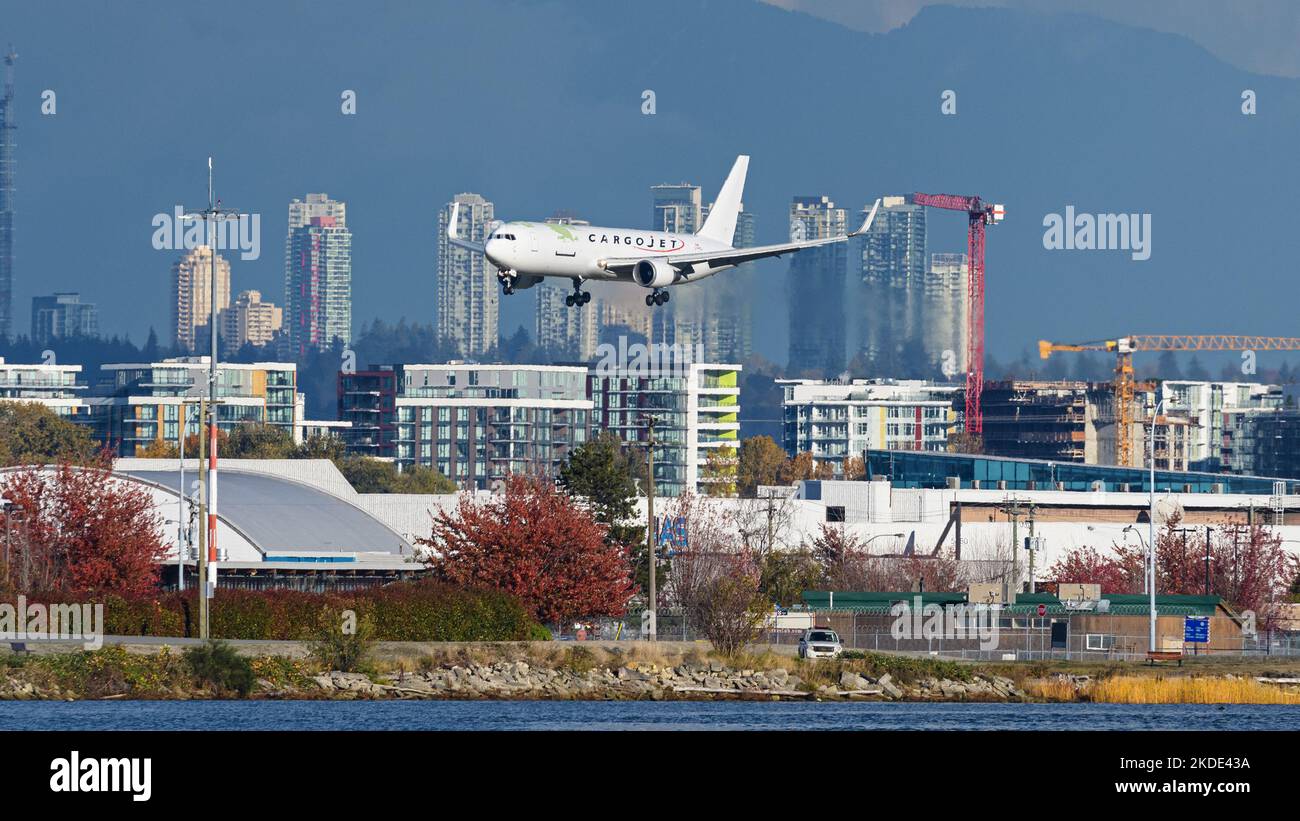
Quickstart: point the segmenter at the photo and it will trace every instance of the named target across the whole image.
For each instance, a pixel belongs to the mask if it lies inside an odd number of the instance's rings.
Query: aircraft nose
[[[494,238],[489,240],[485,243],[484,250],[485,256],[494,263],[502,262],[502,253],[504,250],[504,244],[502,240]]]

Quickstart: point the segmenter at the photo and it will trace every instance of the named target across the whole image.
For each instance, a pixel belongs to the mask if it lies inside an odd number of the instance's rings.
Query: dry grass
[[[648,642],[642,642],[630,647],[625,655],[627,660],[664,667],[676,666],[682,663],[682,653],[672,650],[664,650],[660,644]]]
[[[1280,687],[1262,683],[1249,678],[1191,677],[1157,678],[1125,676],[1117,676],[1098,681],[1085,689],[1093,701],[1133,704],[1300,704],[1300,693],[1290,692]]]
[[[1035,679],[1026,681],[1022,686],[1026,691],[1037,698],[1051,702],[1071,702],[1079,700],[1079,692],[1071,681],[1063,678],[1056,677],[1047,679]]]
[[[1232,678],[1213,676],[1143,676],[1117,675],[1093,680],[1077,686],[1066,678],[1057,677],[1026,682],[1028,692],[1046,701],[1070,701],[1083,700],[1106,703],[1133,704],[1300,704],[1300,693],[1246,678]]]

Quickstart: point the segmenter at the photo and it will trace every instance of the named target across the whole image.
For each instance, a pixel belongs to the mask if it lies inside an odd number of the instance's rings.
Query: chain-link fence
[[[1015,661],[1051,659],[1089,661],[1145,659],[1149,645],[1149,624],[1145,616],[1089,614],[1085,616],[1000,616],[995,620],[968,625],[964,634],[954,629],[927,630],[923,624],[900,624],[897,617],[885,614],[845,611],[812,613],[812,623],[836,630],[845,649],[914,653],[948,658]],[[1180,650],[1187,657],[1227,657],[1300,656],[1300,634],[1280,631],[1262,631],[1256,636],[1243,635],[1238,624],[1223,616],[1210,617],[1210,641],[1203,643],[1183,643],[1183,616],[1163,616],[1158,619],[1157,633],[1160,650]],[[706,638],[679,613],[669,611],[658,614],[658,639],[665,641],[698,641]],[[607,620],[588,632],[591,639],[642,639],[640,613],[632,613],[623,621]],[[756,643],[792,648],[798,644],[803,629],[763,629]]]
[[[816,623],[836,629],[846,649],[919,653],[954,658],[1012,661],[1054,659],[1096,661],[1145,659],[1150,648],[1149,623],[1144,616],[1091,614],[1076,616],[997,616],[964,624],[943,620],[933,623],[912,614],[896,617],[872,613],[846,612],[816,613]],[[1157,650],[1180,652],[1186,657],[1207,656],[1300,656],[1300,635],[1270,631],[1254,635],[1243,635],[1239,624],[1227,617],[1210,617],[1208,642],[1184,642],[1184,617],[1164,615],[1157,620]]]

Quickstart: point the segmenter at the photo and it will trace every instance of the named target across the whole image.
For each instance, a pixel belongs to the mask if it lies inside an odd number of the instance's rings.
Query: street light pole
[[[235,209],[223,207],[214,194],[212,156],[208,160],[208,205],[204,210],[183,214],[185,220],[202,219],[208,227],[210,257],[210,306],[209,329],[210,352],[207,416],[201,414],[200,421],[207,423],[206,512],[206,553],[207,575],[200,591],[200,601],[214,596],[218,576],[217,519],[217,416],[218,348],[217,267],[216,260],[219,223],[231,220],[238,221],[242,215]]]
[[[869,546],[871,542],[877,539],[890,537],[895,538],[902,538],[907,534],[901,533],[885,533],[883,534],[878,534],[867,539],[863,544],[864,549]]]
[[[185,439],[188,420],[187,406],[183,400],[179,407],[180,424],[178,449],[179,461],[178,508],[177,553],[178,591],[184,592],[184,563],[187,553],[186,534],[185,499],[186,494],[184,462],[185,454]]]
[[[1155,406],[1151,421],[1149,439],[1149,467],[1150,471],[1149,502],[1148,580],[1149,604],[1149,652],[1157,652],[1156,569],[1155,516],[1155,460],[1154,451],[1156,422],[1161,408],[1166,400],[1162,398]]]

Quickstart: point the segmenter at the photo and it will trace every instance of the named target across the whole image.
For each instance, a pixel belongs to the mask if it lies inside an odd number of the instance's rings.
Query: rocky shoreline
[[[1008,678],[976,674],[966,682],[928,677],[906,684],[885,673],[876,678],[847,671],[841,672],[837,685],[811,685],[784,668],[764,670],[733,669],[718,661],[665,666],[632,661],[616,668],[596,667],[583,671],[534,666],[522,661],[505,661],[496,663],[441,666],[427,671],[378,675],[333,671],[305,677],[303,681],[286,685],[259,678],[250,697],[276,699],[426,699],[567,700],[709,700],[732,699],[773,700],[976,701],[1022,701],[1027,695]],[[0,700],[78,700],[83,697],[54,683],[41,685],[10,675],[0,677]],[[211,693],[177,691],[167,694],[152,693],[145,698],[211,698]],[[99,699],[131,698],[127,693],[99,696]]]
[[[782,667],[768,670],[733,669],[718,661],[667,666],[634,662],[615,668],[593,668],[585,671],[537,667],[522,661],[444,666],[423,672],[408,672],[373,678],[360,673],[329,672],[310,677],[319,694],[331,698],[624,700],[629,699],[677,700],[754,699],[917,701],[1022,701],[1027,695],[1009,678],[976,674],[966,681],[926,677],[910,683],[898,681],[887,673],[875,678],[847,671],[841,672],[837,685],[812,686]],[[296,691],[263,689],[265,697],[298,698]]]

